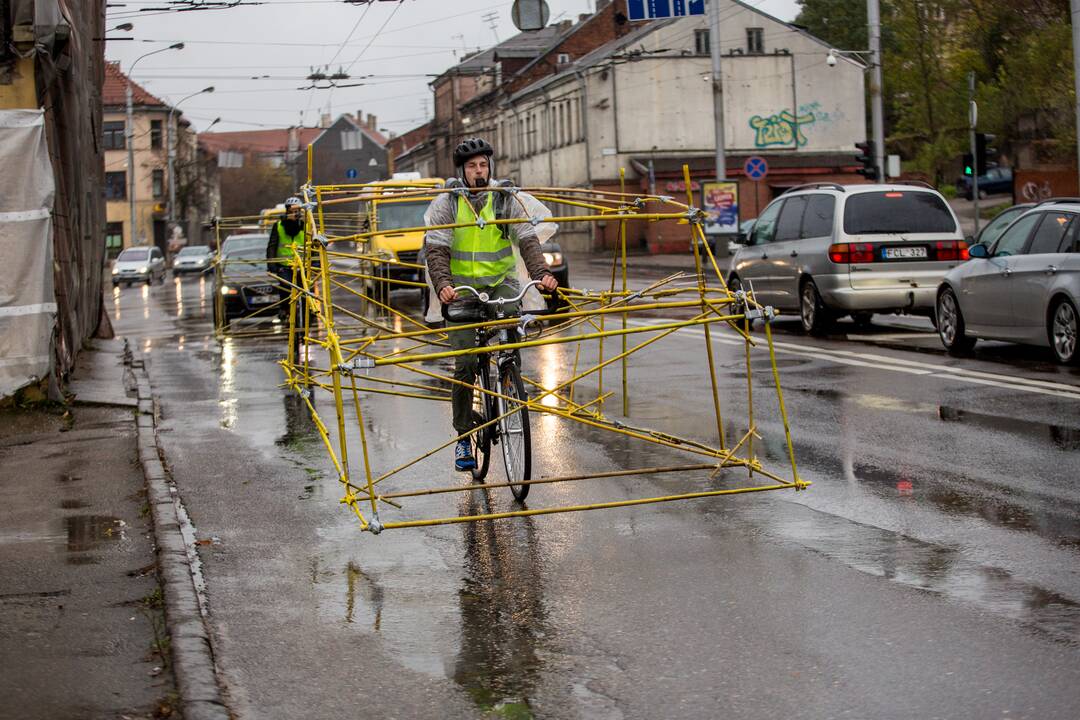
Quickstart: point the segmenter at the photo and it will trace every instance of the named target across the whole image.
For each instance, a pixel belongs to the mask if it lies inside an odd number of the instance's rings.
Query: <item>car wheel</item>
[[[800,314],[803,328],[806,333],[816,335],[823,334],[829,327],[831,319],[829,312],[824,305],[812,279],[805,279],[800,290]]]
[[[1080,352],[1078,352],[1078,331],[1080,331],[1080,318],[1073,303],[1068,298],[1060,298],[1054,305],[1051,312],[1048,330],[1051,347],[1058,362],[1065,364],[1072,364],[1080,360]]]
[[[944,347],[951,355],[962,356],[970,353],[977,339],[966,335],[964,322],[958,301],[954,291],[950,288],[944,288],[939,295],[936,309],[938,333]]]

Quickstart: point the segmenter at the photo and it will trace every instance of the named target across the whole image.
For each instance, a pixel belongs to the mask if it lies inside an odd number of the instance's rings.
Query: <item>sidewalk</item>
[[[95,341],[95,349],[81,354],[70,390],[78,394],[73,405],[0,410],[0,668],[0,718],[147,718],[174,717],[175,694],[161,594],[155,570],[154,539],[138,458],[134,400],[125,389],[122,341]]]

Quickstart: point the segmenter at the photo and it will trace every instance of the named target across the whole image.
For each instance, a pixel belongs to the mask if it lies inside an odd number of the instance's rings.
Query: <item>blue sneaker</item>
[[[455,447],[455,470],[465,472],[473,470],[477,466],[476,461],[473,455],[471,441],[467,438],[459,440]]]

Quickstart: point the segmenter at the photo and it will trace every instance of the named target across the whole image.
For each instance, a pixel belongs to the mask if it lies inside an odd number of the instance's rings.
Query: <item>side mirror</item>
[[[987,247],[982,243],[972,245],[969,249],[969,258],[977,258],[986,259],[990,257]]]

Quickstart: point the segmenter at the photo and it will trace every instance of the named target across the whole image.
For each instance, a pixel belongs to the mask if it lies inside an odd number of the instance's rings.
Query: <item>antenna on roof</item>
[[[482,16],[482,19],[487,22],[495,37],[496,45],[500,42],[497,30],[498,19],[499,15],[497,11],[492,11]]]

